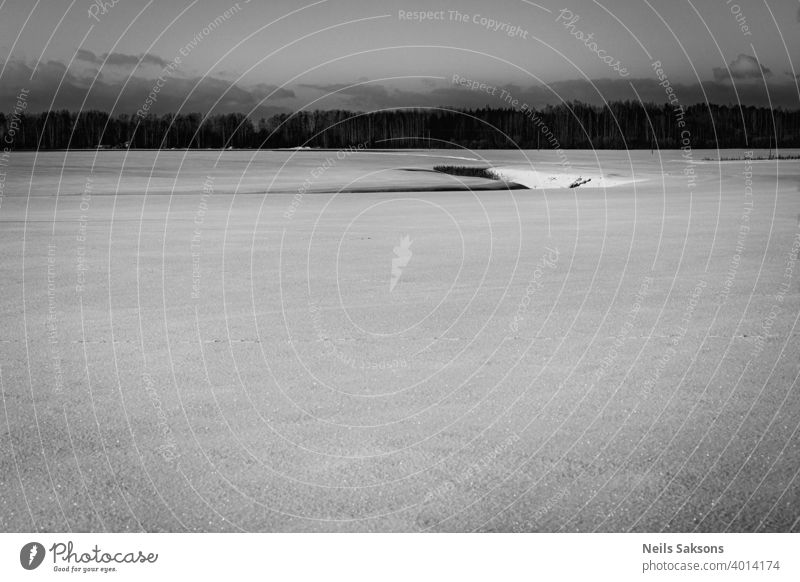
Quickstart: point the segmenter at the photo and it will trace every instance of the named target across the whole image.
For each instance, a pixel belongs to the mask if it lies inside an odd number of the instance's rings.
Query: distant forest
[[[603,107],[572,103],[532,110],[486,108],[473,110],[439,109],[403,109],[366,113],[343,111],[305,111],[253,121],[242,113],[220,114],[206,117],[197,113],[140,117],[123,114],[114,116],[98,111],[0,114],[0,144],[19,149],[126,148],[283,148],[289,147],[342,148],[358,144],[367,148],[432,148],[463,147],[475,149],[574,149],[578,148],[621,149],[678,148],[689,145],[694,148],[749,148],[800,147],[800,111],[700,104],[676,109],[669,105],[643,105],[632,102],[616,102]]]

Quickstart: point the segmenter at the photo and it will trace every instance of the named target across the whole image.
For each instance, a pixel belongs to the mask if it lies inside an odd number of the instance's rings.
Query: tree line
[[[465,109],[437,108],[388,110],[366,113],[338,110],[302,111],[254,121],[240,113],[205,116],[199,113],[138,116],[94,111],[71,112],[66,110],[8,115],[0,113],[0,144],[17,149],[130,148],[271,148],[303,147],[336,149],[358,144],[371,148],[393,148],[550,149],[555,148],[637,149],[690,147],[697,148],[778,148],[800,147],[800,110],[793,110],[702,104],[676,109],[669,104],[659,105],[625,101],[601,106],[573,103],[545,107],[539,110],[498,108]]]

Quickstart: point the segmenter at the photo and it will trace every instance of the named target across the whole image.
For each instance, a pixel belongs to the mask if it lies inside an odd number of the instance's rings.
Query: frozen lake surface
[[[566,151],[564,159],[551,152],[429,150],[387,152],[142,151],[14,153],[4,175],[0,216],[2,430],[0,436],[1,530],[218,531],[800,531],[800,340],[797,327],[800,303],[800,161],[704,161],[720,152]],[[506,189],[501,182],[429,172],[435,164],[488,165],[549,176],[596,176],[617,187]]]

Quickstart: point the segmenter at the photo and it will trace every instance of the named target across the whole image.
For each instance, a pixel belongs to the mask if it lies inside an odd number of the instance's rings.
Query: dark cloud
[[[502,97],[502,91],[522,104],[539,109],[549,105],[575,101],[598,105],[605,102],[631,100],[662,104],[668,100],[664,90],[654,78],[579,80],[560,81],[547,85],[501,85],[492,96],[484,91],[474,91],[452,83],[450,79],[399,86],[374,82],[297,85],[294,90],[263,83],[247,87],[216,76],[187,78],[177,74],[167,78],[150,110],[156,114],[171,112],[243,112],[256,118],[306,107],[360,111],[406,107],[447,107],[452,108],[511,107]],[[156,84],[157,73],[132,77],[124,84],[117,78],[99,78],[92,84],[99,66],[94,60],[104,58],[87,51],[78,55],[82,61],[93,66],[66,69],[63,63],[52,61],[41,63],[32,79],[30,65],[18,60],[10,60],[0,86],[0,111],[10,111],[22,86],[29,89],[29,112],[66,108],[72,110],[84,108],[133,114],[141,107]],[[783,107],[797,110],[797,92],[794,77],[781,75],[767,78],[767,83],[733,83],[718,80],[689,84],[672,83],[682,106],[699,103],[736,104]],[[740,66],[736,74],[743,74]]]
[[[155,55],[148,53],[140,56],[123,54],[121,53],[111,53],[109,54],[104,54],[102,58],[105,60],[106,65],[115,66],[122,66],[126,67],[131,66],[136,66],[141,62],[142,65],[155,65],[163,68],[168,64],[165,60]]]
[[[387,94],[387,90],[381,84],[372,84],[365,80],[360,80],[353,83],[325,84],[300,84],[301,87],[313,89],[320,92],[327,93],[332,93],[336,92],[346,95],[373,95],[378,94],[383,95]]]
[[[342,108],[360,111],[365,111],[390,108],[452,106],[465,107],[482,106],[488,103],[486,96],[454,86],[439,87],[423,84],[425,91],[413,91],[360,80],[353,83],[325,84],[302,84],[298,87],[312,90],[319,93],[322,99],[314,104],[314,108]]]
[[[105,53],[101,55],[97,55],[91,51],[84,49],[78,49],[76,57],[78,60],[98,65],[128,68],[139,65],[154,65],[163,68],[169,63],[160,57],[149,53],[139,56],[120,53]]]
[[[255,96],[262,100],[265,99],[288,99],[296,97],[294,91],[284,88],[280,88],[275,86],[262,83],[251,86],[251,93]]]
[[[715,81],[725,81],[732,78],[736,80],[759,79],[763,77],[768,77],[772,75],[771,70],[759,63],[757,59],[751,56],[743,54],[739,54],[736,59],[730,62],[727,68],[714,68],[713,73]]]
[[[77,111],[82,108],[133,114],[141,107],[156,84],[156,78],[131,77],[123,89],[120,82],[106,82],[101,79],[92,84],[94,76],[72,70],[67,71],[62,63],[51,61],[41,63],[32,79],[30,65],[16,59],[9,62],[0,87],[0,111],[10,111],[21,88],[29,89],[28,110],[34,112],[64,108]],[[279,101],[294,97],[294,92],[282,88],[262,104],[263,99],[275,90],[274,86],[262,84],[254,88],[244,87],[216,77],[197,78],[167,77],[151,109],[152,113],[161,114],[171,112],[194,112],[207,113],[236,112],[249,113],[255,117],[266,116],[294,109]]]
[[[77,52],[76,57],[78,60],[87,62],[95,64],[100,64],[102,61],[91,51],[83,49],[79,49]]]
[[[302,84],[301,87],[314,90],[323,94],[328,100],[341,99],[346,107],[354,109],[376,109],[386,107],[400,107],[405,105],[397,97],[398,89],[388,89],[380,84],[361,81],[351,84],[330,84],[326,85],[310,84]]]
[[[357,85],[351,88],[348,84],[315,85],[307,84],[302,86],[325,94],[336,92],[313,106],[319,108],[344,108],[363,111],[396,107],[456,107],[471,108],[512,106],[503,99],[504,95],[517,100],[519,108],[522,103],[537,109],[566,102],[579,101],[593,105],[602,105],[607,102],[631,100],[662,104],[668,101],[664,88],[653,78],[633,79],[608,79],[559,81],[548,85],[523,86],[511,84],[498,86],[493,95],[483,91],[471,90],[446,81],[431,89],[424,88],[417,92],[394,89],[378,84]],[[707,81],[702,84],[672,84],[682,106],[709,102],[719,104],[770,105],[796,109],[798,105],[795,84],[785,80],[769,82],[766,89],[762,83],[741,84],[735,87],[730,82]]]

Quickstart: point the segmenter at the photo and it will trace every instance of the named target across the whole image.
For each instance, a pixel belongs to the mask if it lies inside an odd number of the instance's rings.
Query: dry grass
[[[432,170],[439,172],[458,176],[477,177],[495,180],[499,180],[496,176],[490,172],[488,167],[463,166],[447,165],[435,165]]]

